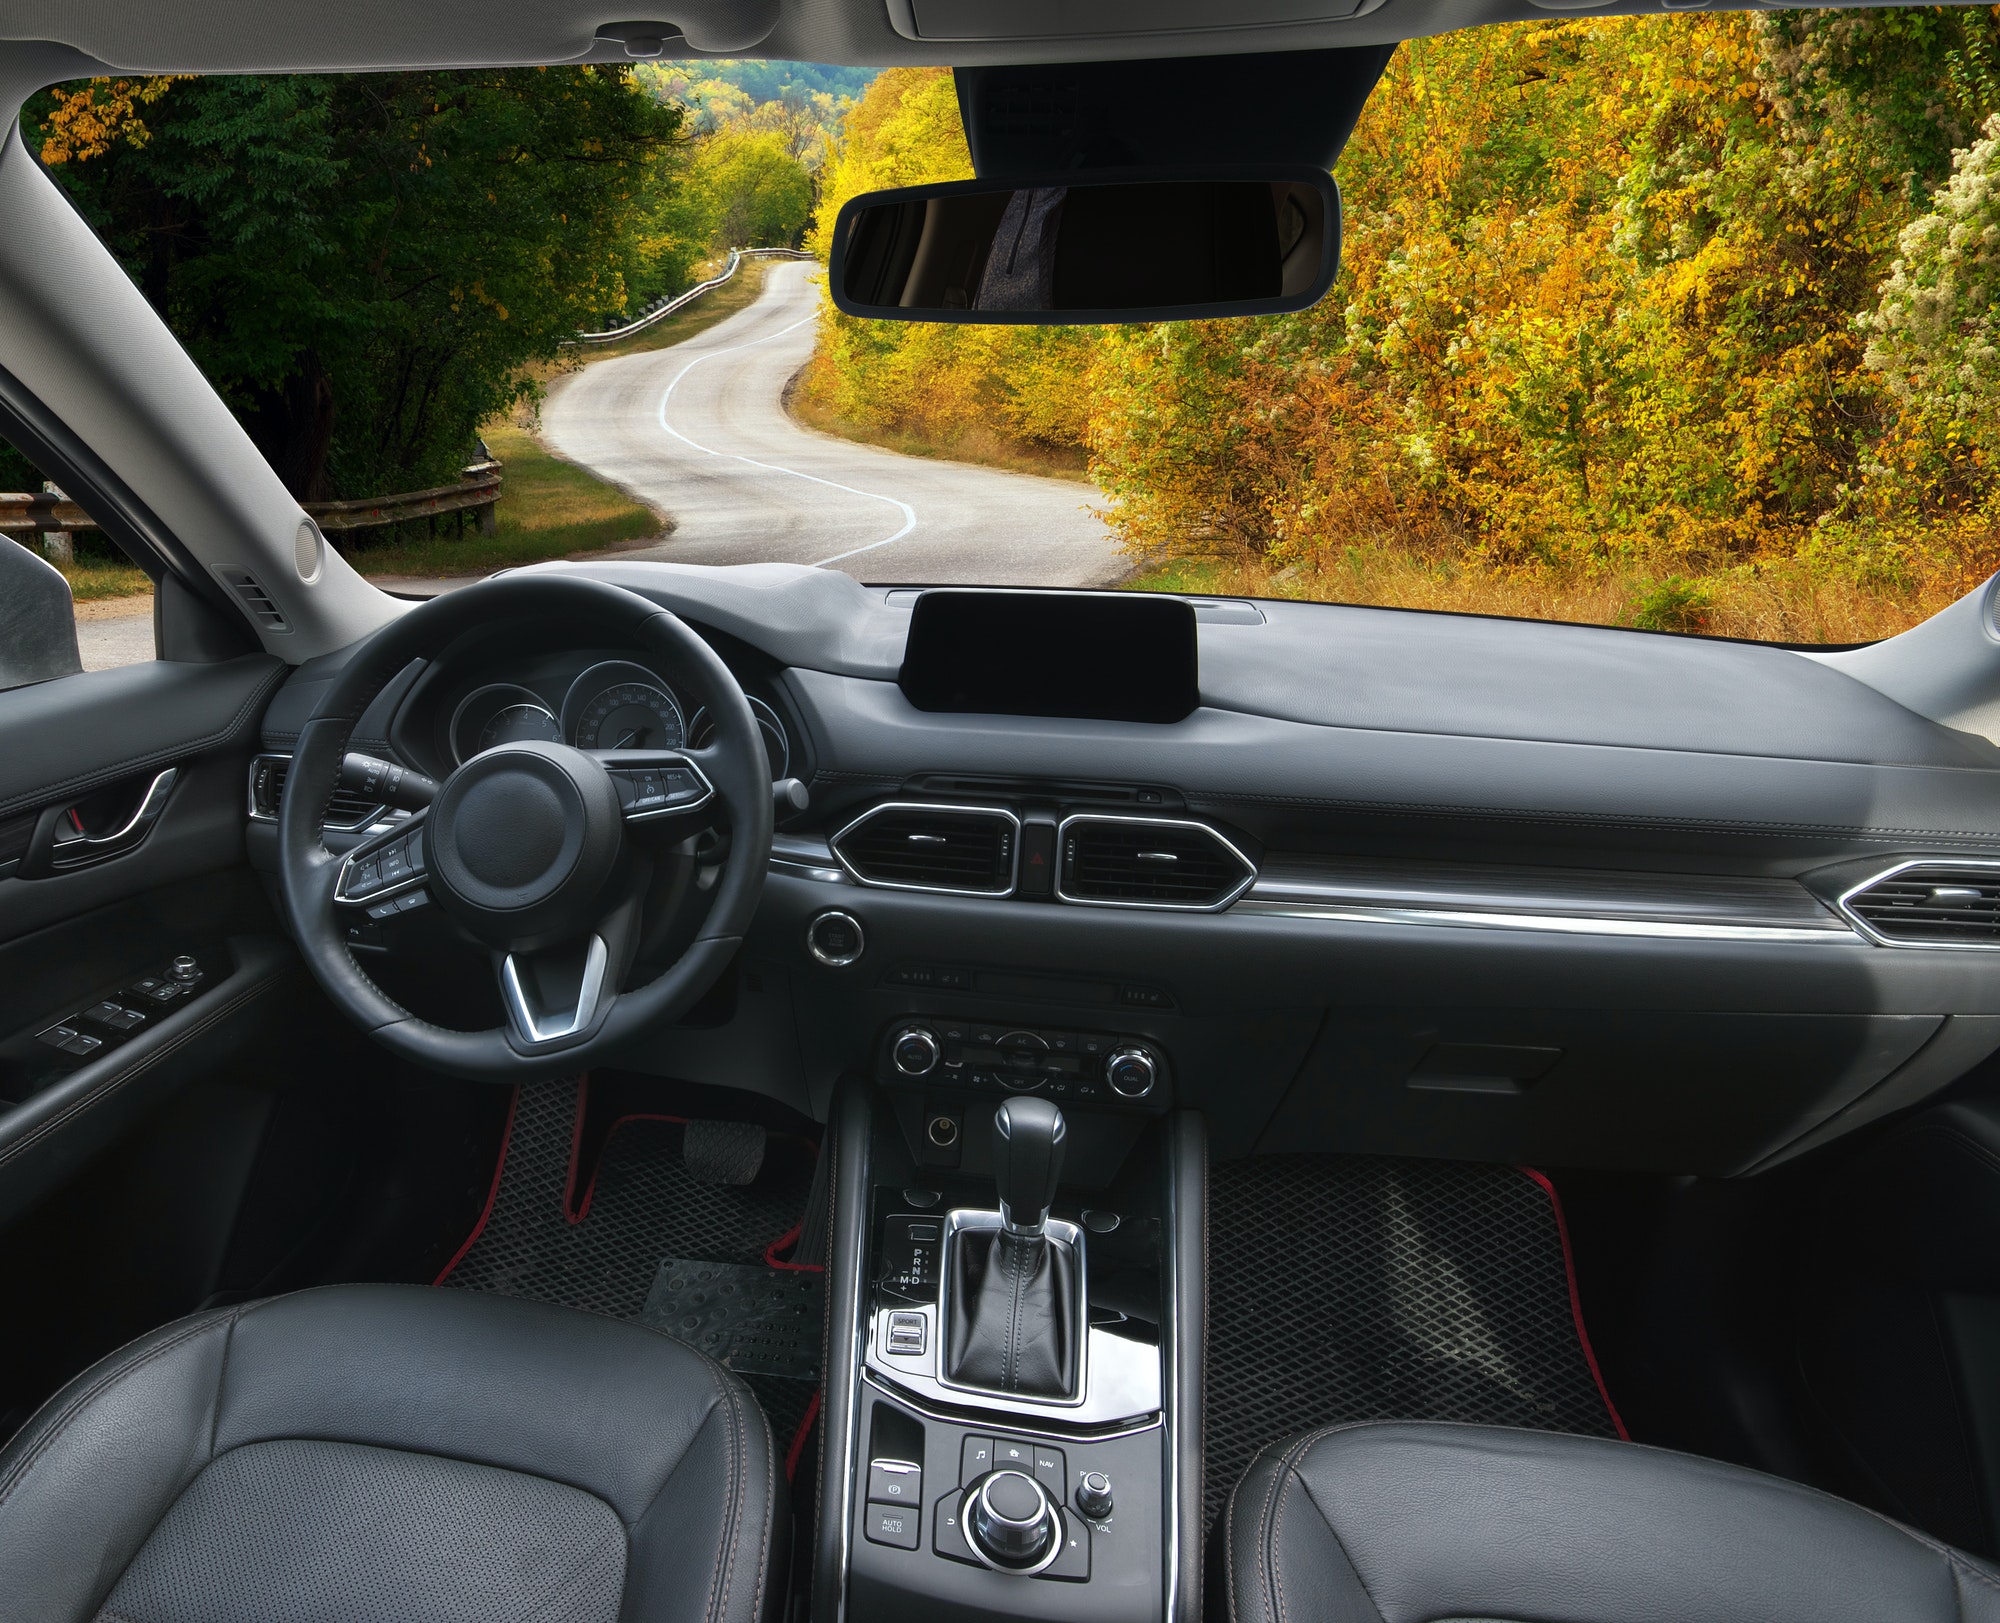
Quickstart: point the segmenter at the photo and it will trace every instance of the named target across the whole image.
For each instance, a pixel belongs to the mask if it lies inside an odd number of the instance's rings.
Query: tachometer
[[[676,699],[648,670],[626,662],[607,662],[587,670],[573,684],[563,706],[565,730],[574,746],[589,750],[641,749],[656,750],[682,748],[685,737],[684,719]]]
[[[526,740],[560,742],[562,734],[556,716],[537,693],[518,684],[504,683],[478,688],[459,703],[453,715],[449,731],[454,760],[459,763],[498,745]]]

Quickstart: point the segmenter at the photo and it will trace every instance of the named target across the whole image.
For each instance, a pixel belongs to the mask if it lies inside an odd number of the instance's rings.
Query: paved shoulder
[[[688,342],[658,351],[599,361],[559,382],[543,412],[544,434],[555,449],[674,516],[676,532],[659,546],[623,556],[708,564],[784,561],[834,567],[873,582],[1105,585],[1123,576],[1128,564],[1098,512],[1096,491],[1084,484],[896,454],[803,430],[783,410],[784,388],[813,351],[818,267],[796,261],[774,267],[757,302]]]

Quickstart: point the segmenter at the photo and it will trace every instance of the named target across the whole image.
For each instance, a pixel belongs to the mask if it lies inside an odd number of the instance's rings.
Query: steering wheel
[[[496,578],[431,600],[369,637],[339,672],[297,739],[279,811],[281,875],[285,912],[311,972],[338,1008],[384,1046],[418,1064],[476,1080],[518,1083],[572,1072],[685,1013],[720,978],[749,924],[761,892],[772,840],[773,792],[761,730],[739,683],[717,654],[678,617],[631,591],[578,577],[536,573]],[[590,752],[540,740],[501,745],[472,757],[446,777],[417,816],[343,856],[327,850],[321,831],[357,723],[377,693],[414,660],[434,660],[464,636],[510,622],[543,626],[556,619],[587,629],[594,641],[635,649],[715,718],[715,738],[705,749]],[[367,975],[348,948],[342,911],[422,891],[491,951],[507,1018],[502,1026],[468,1033],[430,1024],[398,1005]],[[680,826],[727,821],[729,844],[702,928],[677,961],[647,984],[620,989],[638,947],[641,902],[649,871],[630,826],[655,819]],[[427,780],[375,762],[388,782],[408,778],[421,799]]]

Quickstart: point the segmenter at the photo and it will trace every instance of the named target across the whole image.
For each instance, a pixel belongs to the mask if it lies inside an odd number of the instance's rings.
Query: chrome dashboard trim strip
[[[871,888],[923,893],[1003,899],[1014,895],[1018,886],[1022,821],[1010,808],[994,805],[900,801],[884,801],[867,809],[830,836],[827,843],[832,854],[853,882]],[[839,842],[856,829],[881,814],[898,811],[951,813],[1003,818],[1012,828],[1012,851],[1006,886],[1000,889],[911,884],[871,879],[854,867],[840,851]]]
[[[1930,857],[1905,860],[1892,865],[1842,892],[1833,903],[1840,915],[1854,931],[1873,945],[1906,950],[1930,950],[1992,952],[2000,949],[2000,942],[1899,940],[1882,934],[1850,906],[1852,899],[1888,879],[1917,869],[1982,870],[2000,873],[2000,859]]]
[[[1057,827],[1056,840],[1057,859],[1054,894],[1061,903],[1081,906],[1190,913],[1217,913],[1230,907],[1258,882],[1258,867],[1230,840],[1211,824],[1193,819],[1082,812],[1064,817]],[[1240,882],[1215,902],[1199,903],[1082,898],[1070,895],[1063,888],[1063,851],[1066,834],[1073,825],[1083,823],[1134,825],[1144,827],[1194,829],[1210,837],[1243,867],[1244,873]]]
[[[1763,926],[1556,913],[1532,914],[1464,909],[1377,906],[1349,903],[1263,900],[1254,896],[1235,905],[1233,914],[1403,926],[1441,926],[1630,938],[1755,943],[1783,943],[1850,946],[1864,944],[1853,930],[1841,927]]]
[[[254,755],[249,763],[246,787],[247,815],[250,821],[274,825],[280,820],[276,814],[261,811],[257,805],[256,788],[259,765],[266,762],[284,762],[288,767],[293,758],[290,753],[265,751]],[[329,818],[322,825],[325,830],[347,833],[365,828],[389,810],[386,804],[373,806],[366,815],[349,822],[337,822]]]
[[[769,862],[769,871],[791,877],[844,886],[854,884],[823,839],[780,833],[774,835]]]

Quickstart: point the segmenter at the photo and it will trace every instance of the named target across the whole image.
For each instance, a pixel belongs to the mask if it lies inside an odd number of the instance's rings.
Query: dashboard
[[[1199,649],[1199,705],[1175,721],[950,711],[914,702],[902,682],[918,589],[868,588],[830,570],[612,563],[551,566],[629,587],[687,619],[738,674],[764,727],[772,772],[807,784],[811,804],[782,811],[762,904],[723,999],[620,1063],[692,1081],[764,1092],[822,1118],[842,1077],[867,1073],[890,1087],[920,1163],[992,1089],[1074,1087],[1082,1155],[1135,1113],[1188,1105],[1205,1111],[1217,1152],[1332,1149],[1721,1175],[1768,1166],[1944,1086],[2000,1048],[2000,926],[2000,747],[1919,716],[1826,662],[1772,647],[1564,626],[1310,604],[1188,599]],[[465,649],[387,689],[356,733],[436,777],[506,738],[555,737],[585,748],[698,746],[705,722],[668,680],[623,649],[579,646],[554,627]],[[264,748],[282,754],[328,676],[312,664],[297,671],[265,715]],[[1146,1055],[1158,1082],[1138,1106],[1121,1096],[1108,1061],[1126,1050]],[[1019,646],[972,642],[959,655],[1000,695]],[[269,865],[269,825],[252,829],[252,860]]]

